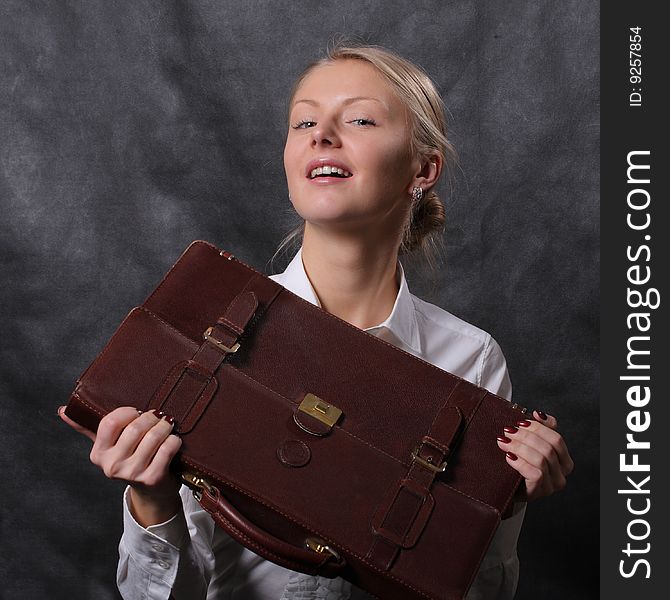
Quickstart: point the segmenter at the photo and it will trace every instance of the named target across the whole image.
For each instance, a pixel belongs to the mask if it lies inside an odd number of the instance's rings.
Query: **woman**
[[[442,204],[432,190],[453,153],[447,139],[442,102],[433,84],[420,69],[393,54],[375,47],[338,48],[305,71],[293,88],[284,161],[291,202],[304,223],[302,246],[284,272],[271,277],[297,294],[337,316],[420,357],[509,399],[511,388],[502,351],[489,334],[410,294],[398,255],[419,247],[425,250],[445,220]],[[293,598],[364,598],[368,595],[340,579],[330,580],[298,574],[269,563],[226,537],[167,469],[182,440],[172,433],[172,416],[139,412],[128,406],[112,412],[101,421],[97,435],[78,426],[58,411],[66,422],[95,441],[90,458],[109,477],[129,482],[124,499],[124,533],[120,546],[118,584],[124,598],[264,598],[275,600]],[[512,515],[502,522],[467,598],[512,599],[518,576],[516,544],[526,502],[563,488],[573,463],[552,417],[536,411],[534,418],[510,425],[497,439],[509,465],[523,475],[526,485]]]

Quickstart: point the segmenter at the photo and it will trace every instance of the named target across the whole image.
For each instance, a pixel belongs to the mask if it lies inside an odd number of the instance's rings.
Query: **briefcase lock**
[[[211,343],[221,350],[227,353],[235,353],[241,345],[237,343],[231,348],[227,347],[221,342],[212,336],[213,326],[205,331],[203,335],[203,339]]]
[[[320,554],[324,554],[328,553],[332,555],[337,561],[340,561],[340,557],[339,553],[325,543],[318,539],[313,537],[310,537],[305,540],[305,547],[310,550],[311,550]]]
[[[321,422],[332,428],[341,416],[342,412],[339,408],[326,402],[314,394],[308,392],[297,409],[307,414]]]

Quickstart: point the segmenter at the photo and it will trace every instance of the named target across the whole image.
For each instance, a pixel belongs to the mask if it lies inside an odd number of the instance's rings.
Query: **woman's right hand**
[[[130,496],[131,512],[139,524],[144,527],[166,521],[176,514],[181,509],[181,499],[179,495],[180,481],[169,469],[169,465],[181,446],[182,439],[172,434],[173,420],[170,416],[152,411],[140,414],[134,407],[120,407],[106,415],[100,422],[96,434],[73,421],[64,414],[64,406],[58,409],[59,417],[74,429],[94,442],[90,455],[91,462],[100,468],[108,478],[126,481],[130,486]]]

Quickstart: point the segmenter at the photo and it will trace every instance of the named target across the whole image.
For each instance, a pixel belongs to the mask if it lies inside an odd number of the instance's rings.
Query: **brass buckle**
[[[434,464],[430,461],[425,459],[419,455],[419,451],[420,445],[413,450],[411,454],[413,461],[417,462],[425,468],[435,473],[440,473],[445,471],[447,466],[447,462],[446,460],[439,465]]]
[[[212,336],[213,326],[211,326],[203,333],[203,339],[211,343],[221,350],[227,353],[235,353],[240,346],[239,342],[234,345],[231,349],[218,340]]]
[[[337,561],[340,561],[340,557],[339,553],[329,546],[317,538],[313,537],[310,537],[305,540],[305,547],[310,550],[311,550],[320,554],[330,553]]]

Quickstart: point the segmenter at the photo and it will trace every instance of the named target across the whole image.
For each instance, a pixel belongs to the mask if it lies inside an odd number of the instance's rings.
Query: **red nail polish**
[[[505,427],[504,430],[507,433],[513,434],[517,432],[518,432],[518,428],[513,426],[508,426],[510,427]]]
[[[518,458],[515,454],[511,452],[507,452],[506,455],[510,460],[514,461],[518,459]]]
[[[544,412],[540,411],[536,411],[541,420],[547,420],[547,416]]]
[[[527,420],[522,420],[516,423],[517,426],[525,427],[529,427],[531,425],[531,421]]]
[[[511,439],[505,436],[498,436],[497,439],[499,442],[504,443],[510,443],[511,441]]]
[[[156,416],[160,419],[162,419],[166,421],[166,422],[170,424],[174,424],[175,419],[173,416],[166,413],[162,411],[160,411]]]

